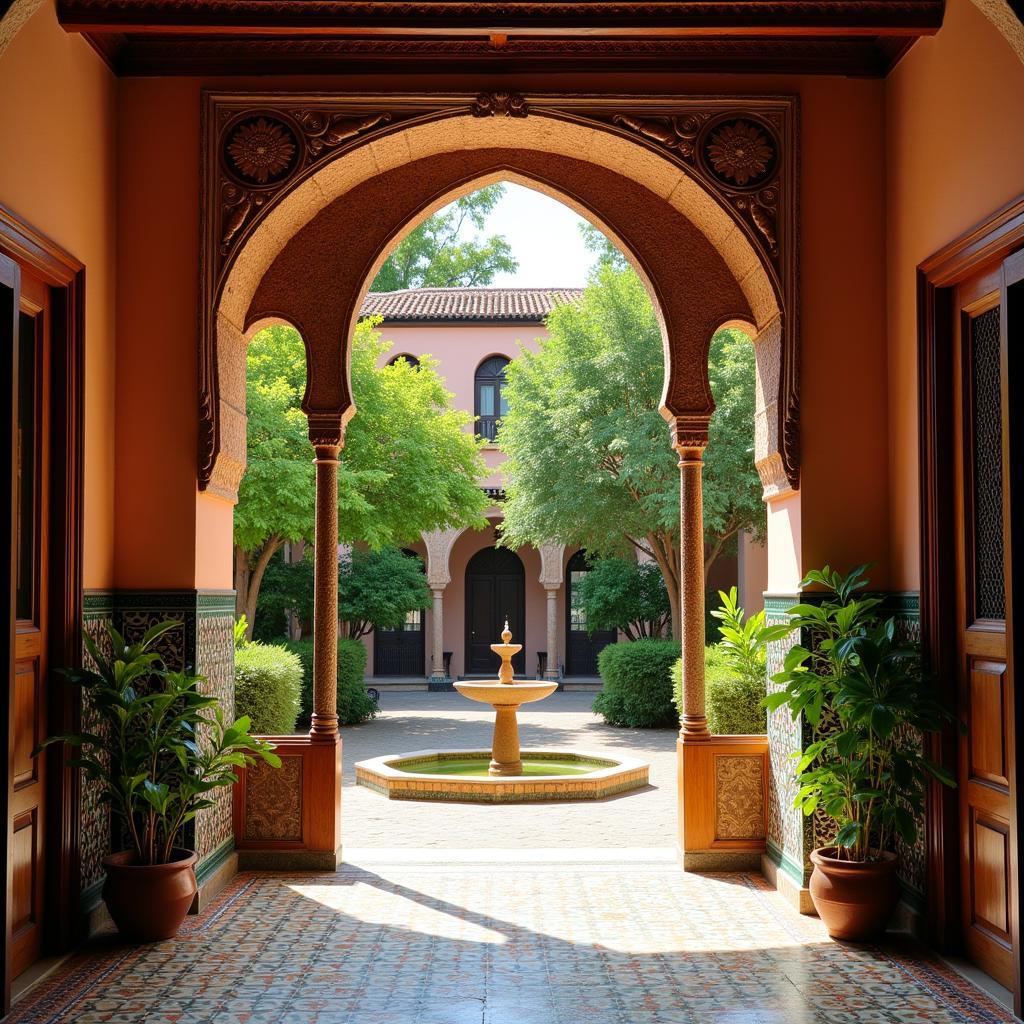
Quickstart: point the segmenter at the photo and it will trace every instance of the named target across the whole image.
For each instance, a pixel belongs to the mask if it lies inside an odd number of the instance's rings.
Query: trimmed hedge
[[[299,698],[302,675],[302,664],[295,654],[279,646],[251,643],[235,650],[235,694],[236,716],[248,715],[251,720],[250,732],[260,735],[285,735],[294,732],[299,708]]]
[[[729,664],[727,654],[715,644],[705,648],[705,703],[709,731],[718,735],[764,734],[766,730],[766,711],[762,704],[766,691],[766,680],[754,680],[746,678],[733,671]],[[681,658],[672,665],[672,687],[675,706],[682,714]]]
[[[355,725],[371,719],[379,712],[377,706],[367,693],[364,681],[366,658],[366,649],[361,641],[347,638],[338,641],[337,694],[339,725]],[[301,661],[303,673],[300,704],[299,725],[309,727],[312,710],[313,666],[313,642],[311,638],[287,643],[286,648],[296,654]]]
[[[679,654],[679,646],[676,641],[660,639],[645,639],[633,642],[613,644],[603,648],[598,659],[599,672],[603,682],[603,691],[594,699],[593,710],[602,715],[609,725],[650,728],[678,726],[678,714],[672,699],[671,669]]]

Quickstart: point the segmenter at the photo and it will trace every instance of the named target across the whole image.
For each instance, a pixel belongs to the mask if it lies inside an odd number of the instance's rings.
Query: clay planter
[[[808,886],[814,905],[830,936],[837,939],[857,941],[869,940],[883,933],[899,899],[899,889],[896,873],[896,859],[893,853],[883,853],[881,861],[855,862],[837,859],[834,846],[811,851],[810,858],[815,867]]]
[[[125,851],[105,857],[103,862],[107,875],[102,894],[112,918],[124,937],[140,942],[151,942],[175,937],[191,906],[197,891],[194,867],[198,858],[195,852],[174,847],[171,862],[159,865],[140,865],[135,862],[135,851]]]

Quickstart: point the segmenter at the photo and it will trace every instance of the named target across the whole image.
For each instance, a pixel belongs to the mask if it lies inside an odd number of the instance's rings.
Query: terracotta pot
[[[170,863],[157,865],[137,865],[134,851],[125,851],[105,857],[102,862],[107,872],[102,894],[112,918],[120,931],[125,937],[142,942],[151,942],[175,937],[198,892],[194,869],[197,859],[196,852],[174,847]]]
[[[879,936],[885,930],[899,899],[899,888],[896,873],[896,856],[890,852],[883,853],[881,861],[855,862],[838,859],[836,847],[828,847],[812,851],[810,858],[814,866],[809,885],[812,900],[831,937],[844,940],[863,941]]]

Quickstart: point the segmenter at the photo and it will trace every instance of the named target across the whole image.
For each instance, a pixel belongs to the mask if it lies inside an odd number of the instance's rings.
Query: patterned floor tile
[[[902,943],[880,948],[830,942],[819,921],[794,914],[758,877],[743,875],[686,875],[670,863],[447,864],[431,850],[421,861],[345,867],[334,875],[240,875],[201,918],[190,920],[178,939],[141,948],[128,948],[105,936],[17,1003],[10,1024],[577,1024],[1005,1024],[1012,1016],[935,960]]]

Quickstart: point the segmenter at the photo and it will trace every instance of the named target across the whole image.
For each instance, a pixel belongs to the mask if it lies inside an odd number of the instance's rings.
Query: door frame
[[[949,710],[957,709],[956,598],[955,538],[959,513],[956,504],[952,446],[953,352],[952,288],[986,268],[998,265],[1024,246],[1024,198],[1020,196],[921,263],[917,268],[920,530],[921,583],[920,596],[921,643],[926,662],[937,677],[938,696]],[[940,949],[955,950],[962,939],[960,916],[959,803],[957,791],[932,782],[927,793],[925,829],[927,874],[926,930],[930,941]],[[1014,743],[1009,769],[1011,799],[1010,868],[1014,899],[1010,914],[1014,961],[1014,1005],[1019,1016],[1024,1008],[1020,939],[1024,908],[1017,834],[1024,821],[1024,786],[1017,787],[1017,778],[1024,780],[1024,702],[1014,701],[1011,693],[1010,722]],[[957,775],[958,732],[954,722],[927,739],[927,754]],[[1012,563],[1007,545],[1007,605],[1008,669],[1013,672]],[[1010,480],[1003,496],[1024,491],[1024,479]],[[1017,554],[1018,575],[1024,574],[1024,554]],[[1002,347],[1005,377],[1006,340],[1004,316]],[[1004,470],[1010,477],[1011,465],[1004,457]],[[1024,648],[1019,653],[1024,672]],[[1013,524],[1008,513],[1003,521]]]
[[[50,413],[52,450],[64,452],[63,459],[51,459],[49,536],[50,566],[46,584],[49,589],[48,658],[51,666],[80,667],[82,654],[81,633],[83,618],[84,332],[85,268],[79,260],[0,204],[0,282],[14,290],[14,316],[18,315],[21,268],[29,270],[50,286],[52,367]],[[53,746],[47,752],[46,864],[48,903],[43,938],[50,953],[68,950],[80,935],[80,786],[78,772],[65,766],[67,750]],[[0,939],[3,949],[2,1014],[10,1009],[11,862],[10,781],[9,773],[3,796],[2,866],[7,885]],[[51,733],[77,730],[80,725],[81,696],[75,687],[52,672],[48,684],[47,726]],[[2,528],[11,533],[8,555],[9,586],[4,596],[10,627],[3,642],[9,681],[12,677],[14,662],[14,495]],[[0,701],[0,756],[9,764],[9,700]],[[11,476],[17,403],[13,392],[10,437],[4,439],[4,465]]]

